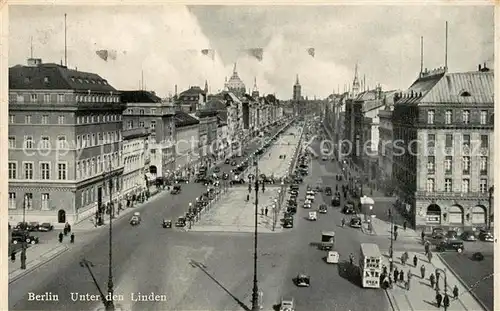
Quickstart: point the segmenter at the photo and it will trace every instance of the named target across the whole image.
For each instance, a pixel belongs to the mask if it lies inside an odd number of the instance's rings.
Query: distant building
[[[151,132],[146,128],[123,129],[123,141],[122,146],[124,169],[122,180],[122,195],[131,197],[132,195],[137,194],[137,195],[142,191],[146,190],[151,183],[149,182],[152,178],[147,177],[150,175],[149,169],[150,161],[149,138]]]
[[[122,184],[121,180],[123,171],[121,144],[122,134],[122,112],[126,107],[120,100],[120,93],[98,74],[80,71],[52,63],[42,63],[41,59],[30,58],[27,66],[19,65],[9,68],[9,159],[8,167],[9,189],[8,198],[9,222],[22,221],[24,208],[26,213],[26,221],[48,222],[53,224],[76,223],[96,214],[104,215],[104,204],[112,198],[115,202],[122,198]],[[112,191],[110,196],[110,181]],[[99,210],[98,203],[102,203]]]
[[[181,111],[177,111],[174,118],[175,122],[175,176],[186,178],[192,177],[199,168],[201,157],[200,151],[199,128],[200,121],[189,114]]]
[[[230,77],[229,81],[226,82],[224,86],[227,91],[232,93],[236,96],[238,97],[242,97],[246,93],[246,89],[245,85],[238,75],[236,68],[236,63],[234,64],[233,73],[231,77]]]
[[[207,99],[207,91],[202,89],[198,86],[191,86],[190,88],[180,93],[177,99],[176,104],[176,109],[188,113],[193,113],[200,109],[202,105],[203,106]],[[207,84],[205,89],[209,89],[208,88]]]
[[[401,143],[400,147],[405,151],[400,155],[394,155],[393,177],[398,189],[400,200],[413,219],[417,229],[424,229],[428,231],[435,227],[454,228],[475,228],[487,226],[493,217],[493,208],[489,192],[493,185],[493,158],[494,154],[493,137],[494,103],[494,73],[487,68],[479,66],[479,70],[474,72],[447,73],[446,68],[422,72],[408,90],[397,95],[392,118],[394,139]]]

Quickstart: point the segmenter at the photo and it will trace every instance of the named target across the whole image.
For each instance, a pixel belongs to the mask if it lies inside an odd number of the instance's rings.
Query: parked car
[[[447,241],[442,241],[437,244],[436,249],[436,250],[440,252],[451,251],[455,251],[459,253],[463,253],[464,247],[463,241],[459,240],[445,240]]]
[[[234,160],[232,161],[231,161],[230,165],[232,166],[236,166],[237,164],[238,163]]]
[[[24,240],[29,244],[38,244],[39,242],[39,238],[36,236],[35,236],[28,234],[24,234],[23,232],[19,231],[15,232],[12,232],[11,243],[14,244],[22,243]]]
[[[491,232],[484,229],[481,229],[479,234],[479,238],[481,241],[490,242],[494,242],[494,237],[492,233]]]
[[[174,195],[181,193],[181,186],[179,185],[175,185],[177,186],[174,186],[170,193]]]
[[[29,222],[28,225],[28,231],[35,232],[33,231],[38,231],[39,229],[39,224],[40,226],[39,222]]]
[[[319,207],[318,212],[324,214],[325,214],[329,211],[327,211],[327,206],[325,204],[321,204]]]
[[[49,223],[43,223],[39,226],[38,231],[45,232],[52,231],[54,226]]]
[[[219,173],[220,171],[220,167],[215,167],[213,171],[215,173]]]
[[[444,230],[443,228],[434,228],[431,235],[432,239],[442,239],[444,236],[445,235]]]
[[[140,223],[140,217],[133,215],[135,216],[132,216],[130,220],[130,224],[133,226],[139,225]]]
[[[332,202],[331,201],[332,206],[340,206],[340,196],[336,195],[337,196],[333,197]]]
[[[343,207],[342,212],[345,214],[355,214],[354,206],[351,204],[347,204]]]
[[[350,227],[355,228],[361,228],[362,224],[362,221],[360,217],[353,217],[352,219],[351,217],[350,224],[349,222]]]
[[[230,164],[230,159],[225,159],[224,163],[226,164]]]
[[[325,193],[327,196],[331,196],[332,195],[332,191],[331,187],[326,187],[325,189]]]
[[[450,231],[447,231],[446,236],[447,239],[456,239],[458,238],[458,234],[457,231],[452,230],[448,230]]]
[[[464,241],[476,241],[476,236],[475,238],[474,232],[470,231],[464,231],[460,236],[460,238]]]
[[[175,224],[176,227],[185,227],[186,225],[186,218],[181,216],[180,218],[179,216]]]
[[[285,218],[284,221],[283,227],[286,228],[293,228],[293,218]]]
[[[302,274],[298,274],[295,280],[297,286],[300,287],[309,287],[310,285],[310,278],[308,275],[301,273]]]

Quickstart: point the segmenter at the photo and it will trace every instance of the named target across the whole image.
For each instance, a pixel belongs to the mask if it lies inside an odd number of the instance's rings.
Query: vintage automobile
[[[26,233],[19,231],[14,231],[12,232],[11,243],[14,244],[22,243],[24,240],[25,238],[26,243],[31,244],[38,244],[39,240],[40,239],[36,236],[31,235],[26,232]]]
[[[461,254],[464,250],[464,246],[463,241],[459,240],[445,240],[447,241],[443,241],[439,242],[436,246],[436,249],[438,252],[455,251]]]
[[[181,216],[180,218],[179,216],[175,224],[176,227],[185,227],[186,225],[186,218]]]
[[[43,223],[39,226],[38,231],[42,232],[46,232],[54,230],[53,229],[53,225],[52,225],[49,223]]]
[[[295,311],[295,307],[294,300],[292,297],[282,297],[281,299],[279,311]]]
[[[335,264],[339,262],[339,253],[336,251],[329,251],[327,255],[326,260],[327,263],[331,263]]]
[[[466,231],[462,233],[460,237],[463,241],[476,241],[476,238],[473,231]]]
[[[181,191],[181,186],[179,185],[175,185],[171,191],[170,193],[174,195],[179,194]]]
[[[332,206],[340,206],[340,196],[336,195],[332,198],[332,203],[331,201]]]
[[[229,174],[227,173],[223,173],[222,178],[223,180],[227,180],[229,178]]]
[[[171,228],[172,226],[172,221],[170,220],[164,219],[162,223],[162,227],[165,228]]]
[[[325,193],[327,196],[331,196],[332,195],[332,191],[331,187],[325,187]]]
[[[220,171],[220,167],[215,167],[213,171],[215,173],[219,173]]]
[[[285,218],[284,220],[283,227],[286,228],[293,228],[293,218]]]
[[[232,161],[231,161],[230,165],[232,166],[236,166],[237,164],[238,163],[234,160]]]
[[[225,159],[224,163],[226,164],[230,164],[230,159],[228,158],[226,159]]]
[[[485,230],[486,229],[481,229],[479,233],[479,238],[481,241],[490,242],[494,242],[494,236],[491,231]]]
[[[309,212],[308,216],[308,220],[312,221],[316,221],[317,219],[317,212],[313,211],[314,212]]]
[[[327,206],[325,204],[321,204],[319,207],[318,212],[324,214],[328,213],[327,212]]]
[[[350,227],[355,228],[361,228],[362,224],[362,221],[360,217],[353,217],[352,219],[351,217],[350,224],[349,222]]]
[[[342,211],[345,214],[354,214],[356,213],[353,205],[349,203],[345,205]]]
[[[132,216],[130,220],[131,221],[129,221],[132,226],[135,226],[140,224],[140,218],[137,216]]]
[[[311,209],[312,207],[311,203],[308,201],[307,201],[303,204],[303,208],[306,209]]]
[[[308,275],[301,273],[299,274],[298,274],[295,280],[296,285],[299,287],[309,287],[310,285],[310,278]]]

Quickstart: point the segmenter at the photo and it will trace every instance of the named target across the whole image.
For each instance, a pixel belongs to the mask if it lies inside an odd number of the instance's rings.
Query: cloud
[[[415,6],[303,6],[299,8],[292,6],[271,7],[207,6],[170,6],[10,6],[9,65],[24,64],[29,54],[30,35],[34,41],[34,56],[42,58],[44,62],[59,62],[64,56],[64,13],[68,13],[68,64],[71,68],[98,73],[118,89],[138,89],[143,70],[146,87],[164,97],[174,91],[174,84],[181,91],[192,85],[203,86],[206,79],[212,92],[223,89],[224,77],[231,75],[234,62],[238,63],[238,72],[248,88],[252,87],[255,76],[261,93],[276,93],[279,99],[291,98],[295,75],[299,73],[304,95],[325,97],[336,89],[352,82],[354,64],[359,63],[360,75],[366,75],[367,85],[373,86],[379,83],[390,89],[408,87],[415,78],[420,67],[420,35],[425,37],[425,66],[430,68],[444,65],[444,23],[449,20],[449,49],[448,62],[450,71],[476,70],[477,63],[493,60],[493,7]],[[262,62],[239,51],[247,48],[264,48],[264,53]],[[116,50],[116,59],[103,60],[95,53],[99,50]],[[201,53],[202,48],[216,50],[213,61]],[[316,55],[313,59],[305,50],[314,46]]]

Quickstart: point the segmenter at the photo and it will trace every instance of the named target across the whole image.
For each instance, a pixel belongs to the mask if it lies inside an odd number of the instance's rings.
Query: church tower
[[[257,87],[256,78],[255,76],[254,80],[254,84],[253,89],[251,95],[253,98],[258,99],[259,97],[259,92]]]
[[[208,83],[206,79],[205,81],[205,85],[204,90],[205,94],[208,94],[209,89],[208,88]]]
[[[296,82],[294,86],[293,87],[293,101],[300,101],[301,99],[301,86],[299,82],[299,78],[297,73],[296,78]]]
[[[352,96],[355,97],[359,94],[360,88],[360,83],[358,77],[358,66],[356,62],[355,70],[355,74],[352,87]]]

